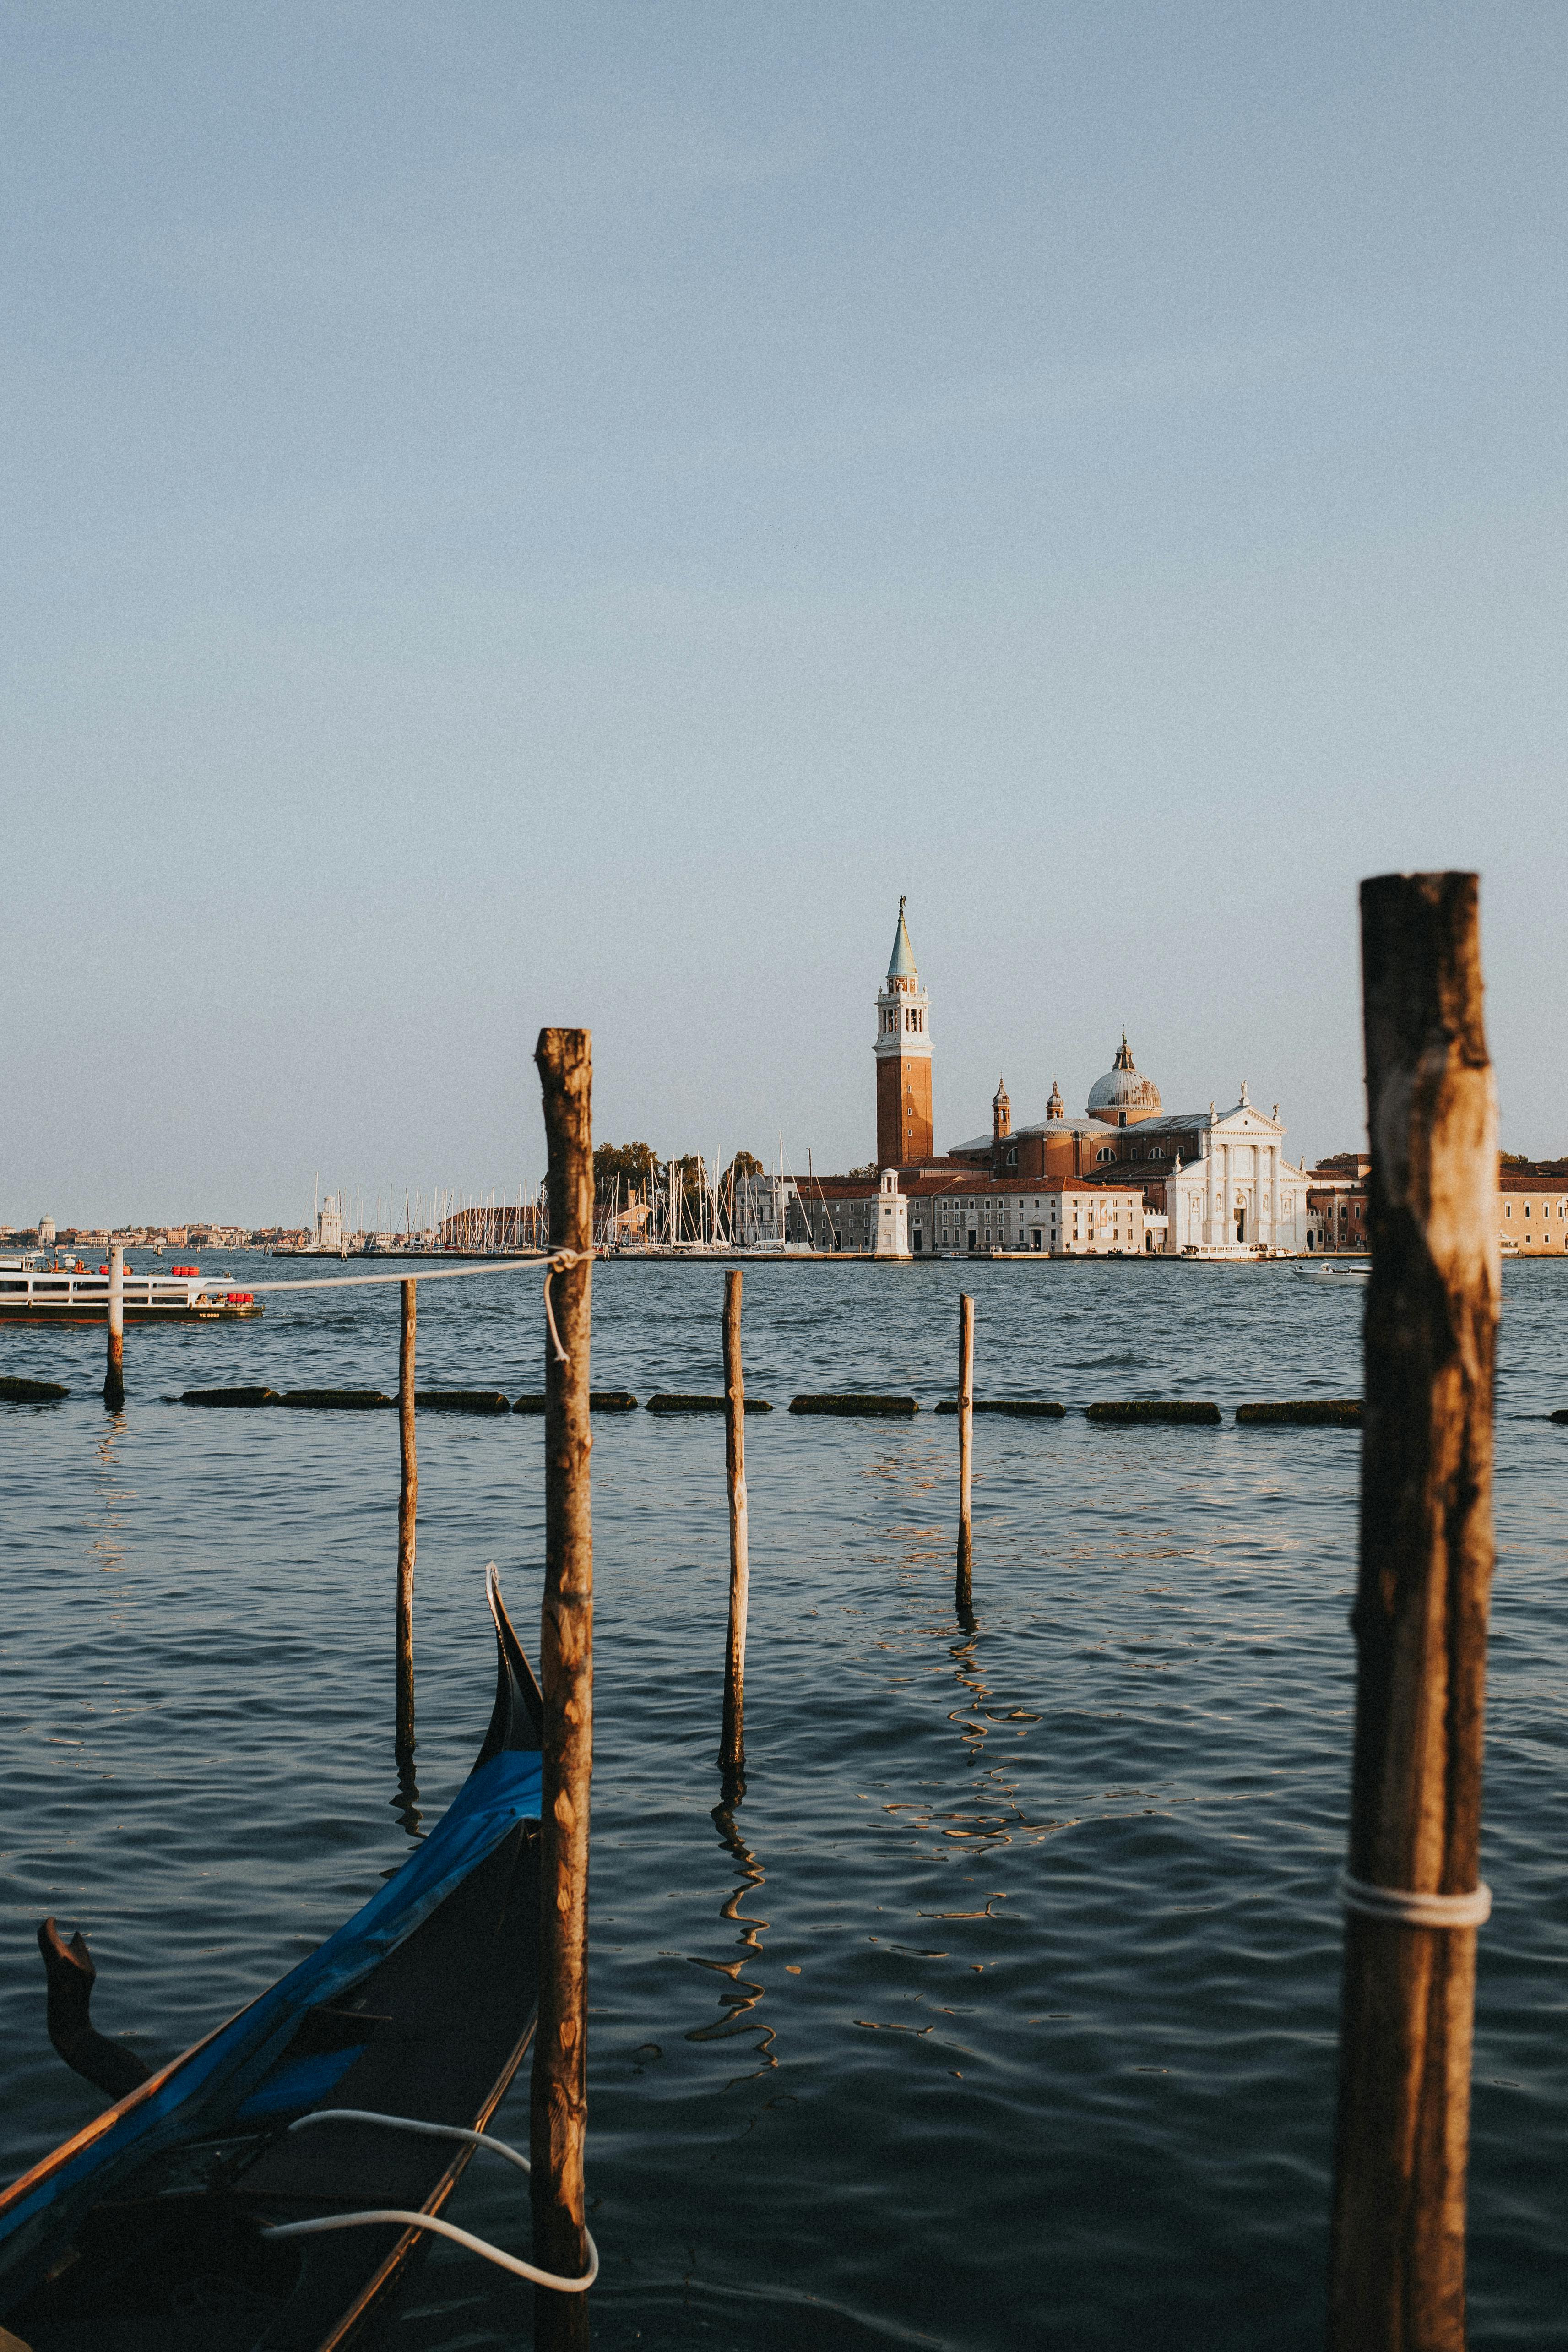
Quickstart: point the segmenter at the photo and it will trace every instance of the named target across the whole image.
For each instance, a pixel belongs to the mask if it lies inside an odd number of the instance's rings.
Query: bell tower
[[[932,1071],[927,995],[920,984],[904,919],[904,898],[901,897],[893,951],[883,986],[877,998],[878,1030],[875,1044],[877,1101],[877,1165],[883,1169],[913,1165],[933,1157]]]

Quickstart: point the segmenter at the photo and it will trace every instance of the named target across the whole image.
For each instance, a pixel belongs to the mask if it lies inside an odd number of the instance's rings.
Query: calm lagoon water
[[[973,1633],[951,1614],[956,1423],[925,1410],[909,1424],[749,1417],[752,1582],[746,1797],[727,1813],[715,1769],[727,1567],[721,1423],[629,1415],[595,1420],[596,1696],[590,2181],[604,2274],[593,2296],[599,2345],[656,2347],[1296,2347],[1322,2341],[1351,1685],[1356,1434],[977,1422]],[[391,1750],[397,1444],[394,1416],[193,1412],[162,1401],[188,1384],[396,1384],[396,1290],[275,1297],[260,1326],[129,1332],[127,1410],[102,1410],[100,1335],[0,1330],[0,1369],[71,1381],[64,1407],[0,1408],[5,1486],[1,2160],[18,2170],[100,2104],[48,2047],[34,1929],[45,1911],[88,1930],[99,1970],[97,2020],[153,2058],[172,2053],[271,1981],[368,1895],[455,1793],[485,1725],[493,1673],[481,1572],[491,1557],[530,1642],[541,1539],[541,1423],[420,1420],[418,1808],[400,1799]],[[1471,2341],[1478,2347],[1568,2347],[1568,1435],[1542,1417],[1567,1399],[1568,1275],[1553,1265],[1506,1268],[1484,1864],[1497,1907],[1481,1938],[1471,2200]],[[1361,1285],[1319,1269],[1052,1265],[750,1266],[745,1281],[748,1386],[780,1407],[800,1389],[862,1387],[952,1394],[959,1286],[977,1293],[978,1393],[1247,1399],[1359,1391]],[[717,1265],[608,1265],[595,1271],[595,1384],[716,1389],[722,1278]],[[521,1389],[542,1385],[538,1276],[512,1272],[423,1292],[421,1381]],[[528,2291],[444,2248],[419,2270],[384,2338],[399,2352],[526,2343]],[[521,2247],[528,2229],[512,2188],[474,2168],[451,2211],[467,2226]],[[527,2140],[526,2074],[495,2126]]]

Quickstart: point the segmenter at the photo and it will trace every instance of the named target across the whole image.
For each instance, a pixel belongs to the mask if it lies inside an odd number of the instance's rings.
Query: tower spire
[[[884,982],[877,999],[878,1029],[874,1050],[877,1067],[877,1163],[880,1168],[910,1166],[930,1158],[933,1152],[931,1062],[927,995],[920,982],[905,920],[905,897],[901,895],[893,950]]]
[[[901,980],[915,983],[918,975],[904,918],[905,898],[901,894],[894,940],[887,972],[888,981]]]

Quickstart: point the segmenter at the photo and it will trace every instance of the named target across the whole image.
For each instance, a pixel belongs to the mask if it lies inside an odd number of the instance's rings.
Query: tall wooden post
[[[956,1559],[956,1607],[961,1619],[972,1614],[971,1570],[972,1563],[971,1503],[974,1356],[974,1298],[964,1293],[960,1298],[959,1361],[957,1412],[959,1444],[959,1521]]]
[[[418,1484],[415,1432],[415,1359],[417,1282],[413,1278],[402,1281],[399,1406],[401,1457],[396,1622],[396,1715],[395,1750],[399,1763],[410,1759],[415,1746],[413,1621]]]
[[[1493,1363],[1500,1287],[1496,1099],[1484,1034],[1476,877],[1451,873],[1380,877],[1361,890],[1366,1067],[1372,1166],[1359,1585],[1353,1618],[1358,1664],[1346,1906],[1330,2320],[1333,2352],[1462,2352],[1465,2337],[1464,2236],[1476,1938],[1490,1898],[1478,1882],[1486,1636],[1493,1549],[1491,1507]]]
[[[544,1712],[538,2018],[531,2084],[530,2140],[534,2260],[558,2275],[579,2276],[588,2268],[583,2171],[586,2117],[587,1914],[591,1739],[592,1559],[590,1502],[590,1411],[591,1263],[585,1258],[547,1276],[548,1294],[563,1362],[546,1331],[546,1557],[540,1650]],[[586,1252],[591,1247],[593,1207],[591,1036],[585,1030],[545,1029],[536,1045],[548,1141],[548,1195],[552,1251]],[[535,2288],[535,2342],[540,2352],[583,2352],[591,2340],[587,2296]]]
[[[107,1368],[102,1393],[104,1402],[111,1410],[120,1411],[124,1404],[124,1305],[123,1297],[124,1251],[122,1244],[110,1244],[107,1314]]]
[[[744,1771],[744,1685],[748,1592],[748,1530],[744,1446],[744,1389],[741,1341],[742,1272],[737,1269],[726,1273],[723,1337],[726,1391],[726,1461],[729,1507],[730,1576],[723,1721],[719,1763],[727,1779],[738,1781]]]

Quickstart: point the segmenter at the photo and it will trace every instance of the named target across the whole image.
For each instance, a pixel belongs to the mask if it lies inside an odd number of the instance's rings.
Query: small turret
[[[1052,1087],[1047,1107],[1047,1119],[1059,1120],[1064,1118],[1064,1106],[1058,1081],[1054,1077]]]

